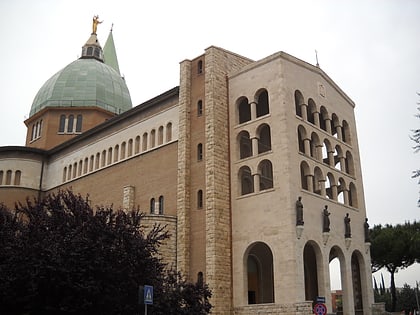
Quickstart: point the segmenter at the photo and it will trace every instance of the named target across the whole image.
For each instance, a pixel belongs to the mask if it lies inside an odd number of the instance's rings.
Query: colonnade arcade
[[[305,293],[304,297],[306,301],[313,301],[319,296],[325,296],[327,305],[331,310],[331,288],[329,284],[331,276],[329,265],[332,260],[336,258],[339,260],[342,293],[343,291],[342,304],[338,306],[343,310],[344,314],[364,314],[364,305],[368,305],[367,290],[371,289],[370,281],[366,273],[367,267],[362,253],[356,249],[350,252],[337,245],[329,247],[321,246],[315,241],[310,240],[306,242],[302,250],[301,257],[303,264],[303,269],[300,275],[303,279]],[[269,245],[263,242],[256,242],[249,245],[245,252],[243,261],[246,277],[244,277],[246,294],[249,304],[275,303],[275,294],[274,290],[275,284],[282,279],[282,275],[274,273],[275,260],[274,262],[272,251]]]

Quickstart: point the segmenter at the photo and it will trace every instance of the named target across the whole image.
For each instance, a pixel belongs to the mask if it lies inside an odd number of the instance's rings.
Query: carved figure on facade
[[[297,201],[296,202],[296,224],[297,226],[302,225],[304,225],[303,216],[303,207],[302,198],[303,197],[299,196]]]
[[[329,215],[332,214],[328,211],[328,207],[326,204],[323,210],[323,232],[329,232],[330,230],[330,222]]]
[[[345,229],[345,238],[351,238],[351,229],[350,222],[351,220],[349,216],[349,213],[346,213],[346,215],[344,219]]]
[[[368,218],[365,218],[364,226],[364,230],[365,242],[370,242],[370,234],[369,229]]]

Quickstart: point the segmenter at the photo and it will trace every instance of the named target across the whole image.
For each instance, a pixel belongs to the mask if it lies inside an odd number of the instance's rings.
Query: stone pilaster
[[[205,58],[205,88],[206,120],[205,124],[206,130],[206,238],[206,280],[212,291],[211,302],[214,306],[212,314],[232,314],[232,281],[231,238],[230,179],[229,173],[230,167],[229,154],[228,91],[227,72],[243,67],[249,60],[225,51],[216,47],[211,47],[206,50]]]
[[[191,61],[187,60],[181,62],[180,69],[179,107],[178,165],[177,201],[177,270],[182,272],[188,278],[190,262],[190,164],[191,158],[190,145],[191,141],[190,134],[190,121],[191,99],[190,95],[191,91]]]

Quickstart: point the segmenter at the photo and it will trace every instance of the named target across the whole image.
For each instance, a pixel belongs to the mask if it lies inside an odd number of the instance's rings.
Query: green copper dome
[[[47,107],[68,107],[72,106],[76,107],[97,106],[106,110],[119,114],[132,108],[132,104],[128,88],[123,78],[110,66],[96,59],[83,59],[81,58],[71,63],[51,77],[41,88],[34,99],[30,112],[30,116]]]

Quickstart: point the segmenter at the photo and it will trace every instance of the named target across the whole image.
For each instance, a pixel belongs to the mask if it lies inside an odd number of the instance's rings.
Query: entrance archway
[[[274,289],[273,266],[273,256],[269,246],[262,242],[258,242],[251,245],[246,256],[247,277],[248,283],[248,304],[273,303],[274,301]]]
[[[314,301],[319,294],[318,285],[318,260],[321,264],[321,260],[317,258],[317,251],[319,252],[318,248],[315,243],[308,242],[305,246],[303,251],[304,271],[305,295],[305,300],[309,300]]]
[[[361,254],[357,252],[353,252],[351,259],[351,269],[353,289],[354,306],[354,310],[356,315],[362,315],[363,313],[363,302],[362,281],[360,264]]]

